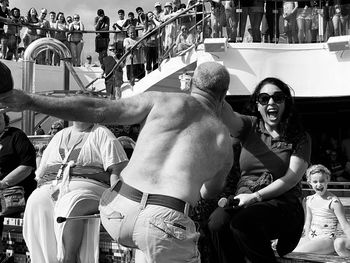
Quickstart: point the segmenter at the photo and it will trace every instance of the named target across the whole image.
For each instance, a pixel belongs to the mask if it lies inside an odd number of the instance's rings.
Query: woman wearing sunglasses
[[[248,261],[254,263],[270,263],[277,262],[271,245],[271,240],[278,239],[277,248],[278,255],[284,255],[292,251],[299,241],[303,228],[304,214],[301,202],[301,191],[299,183],[306,170],[310,160],[311,146],[311,140],[309,136],[303,129],[297,117],[289,86],[277,78],[266,78],[259,83],[251,97],[249,105],[249,115],[241,115],[236,112],[226,103],[223,114],[223,119],[230,130],[232,136],[239,138],[241,145],[241,152],[239,160],[241,176],[234,196],[230,196],[228,200],[238,199],[239,203],[235,208],[229,201],[227,206],[217,208],[210,217],[208,225],[213,243],[218,257],[215,262],[232,262],[239,263]]]

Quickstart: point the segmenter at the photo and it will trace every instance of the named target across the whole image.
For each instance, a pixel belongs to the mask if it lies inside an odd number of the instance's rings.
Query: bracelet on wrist
[[[257,202],[261,202],[263,200],[262,195],[258,192],[260,191],[256,191],[254,194],[257,201]]]
[[[1,187],[2,188],[6,188],[10,186],[8,182],[2,180],[0,181]]]

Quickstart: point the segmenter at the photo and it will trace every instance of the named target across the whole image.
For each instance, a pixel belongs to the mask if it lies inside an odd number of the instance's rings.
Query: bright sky
[[[111,24],[115,22],[118,18],[117,14],[117,10],[124,9],[126,14],[132,11],[136,15],[135,7],[142,6],[145,12],[154,10],[154,3],[158,0],[84,0],[9,0],[10,9],[16,7],[20,9],[22,16],[25,16],[30,8],[34,7],[39,13],[41,8],[46,8],[48,11],[63,12],[65,16],[70,15],[79,14],[86,30],[94,30],[94,20],[97,10],[101,8],[104,10],[106,15],[110,17]],[[94,35],[88,34],[91,36],[84,36],[85,44],[82,55],[82,61],[85,62],[85,57],[89,54],[93,56],[93,60],[97,61],[97,55],[94,51]],[[167,0],[161,0],[162,6]]]

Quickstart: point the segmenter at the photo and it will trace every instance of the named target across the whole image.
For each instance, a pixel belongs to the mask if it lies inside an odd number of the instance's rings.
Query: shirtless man
[[[120,180],[113,184],[111,188],[104,193],[101,199],[100,208],[102,223],[112,237],[123,245],[140,249],[148,262],[201,262],[196,244],[199,236],[194,223],[187,215],[189,205],[195,205],[200,197],[210,198],[221,192],[233,161],[232,145],[228,130],[219,117],[221,113],[229,83],[229,74],[225,67],[215,62],[207,62],[198,66],[194,73],[191,94],[158,92],[147,92],[128,98],[113,101],[82,96],[59,98],[24,93],[23,91],[13,90],[0,95],[0,106],[7,106],[9,110],[15,111],[30,110],[70,120],[98,123],[117,123],[123,125],[141,123],[142,127],[133,154],[127,167],[122,171]]]

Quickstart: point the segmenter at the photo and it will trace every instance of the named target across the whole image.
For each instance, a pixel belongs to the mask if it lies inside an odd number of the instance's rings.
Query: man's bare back
[[[129,184],[144,192],[161,194],[176,197],[194,205],[199,198],[199,191],[204,182],[218,176],[217,180],[222,181],[231,168],[233,158],[230,137],[227,129],[209,108],[188,94],[174,94],[156,93],[151,95],[155,100],[153,108],[149,114],[140,134],[132,157],[126,169],[122,172],[123,180]],[[219,170],[223,170],[222,174],[218,175]]]
[[[195,224],[188,216],[188,204],[195,204],[201,195],[204,198],[214,197],[222,191],[233,161],[232,146],[229,133],[221,119],[224,102],[230,79],[229,74],[225,67],[215,62],[207,62],[198,66],[191,81],[191,94],[171,94],[159,92],[146,92],[136,96],[113,101],[82,96],[59,98],[30,94],[17,90],[11,90],[0,95],[0,106],[15,111],[30,110],[58,117],[62,119],[93,123],[115,123],[123,125],[141,123],[143,127],[136,143],[136,147],[129,163],[122,173],[122,178],[102,195],[99,206],[102,223],[109,234],[121,244],[140,249],[148,262],[200,262],[196,244],[198,237]],[[5,81],[8,74],[0,69],[0,74],[3,78],[3,83],[13,83]]]

